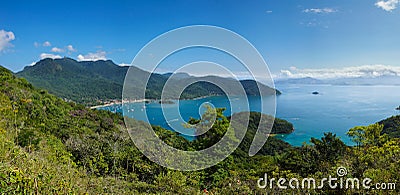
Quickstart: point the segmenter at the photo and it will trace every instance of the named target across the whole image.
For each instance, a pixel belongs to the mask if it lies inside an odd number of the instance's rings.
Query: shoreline
[[[131,103],[148,102],[154,102],[161,101],[161,99],[137,99],[133,100],[122,100],[124,101],[119,100],[115,100],[105,101],[107,102],[99,105],[91,106],[88,108],[93,109],[104,107],[116,105],[126,103]],[[185,100],[198,100],[211,97],[215,97],[224,96],[222,95],[215,94],[213,95],[209,95],[201,96],[193,98],[172,99],[166,99],[165,101]]]
[[[124,101],[116,100],[112,100],[106,103],[98,105],[88,107],[91,109],[94,109],[104,107],[112,106],[125,103],[131,103],[148,102],[153,102],[162,101],[159,99],[139,99],[137,100],[122,100]],[[222,96],[220,95],[208,95],[206,96],[202,96],[194,98],[188,99],[187,98],[183,99],[178,99],[181,100],[197,100],[205,98],[217,96]],[[164,101],[175,100],[179,100],[177,99],[168,99]]]
[[[90,109],[94,109],[104,107],[116,105],[126,103],[136,103],[150,101],[157,101],[154,99],[140,99],[136,100],[124,100],[122,101],[118,100],[114,100],[107,103],[101,104],[102,105],[91,106]]]

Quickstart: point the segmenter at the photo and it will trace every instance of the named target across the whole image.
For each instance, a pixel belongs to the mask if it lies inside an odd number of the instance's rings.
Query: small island
[[[171,100],[161,100],[160,99],[159,104],[174,104],[175,102]]]

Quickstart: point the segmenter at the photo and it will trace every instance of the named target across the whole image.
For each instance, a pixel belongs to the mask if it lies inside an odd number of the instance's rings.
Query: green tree
[[[373,125],[365,126],[357,126],[353,128],[350,129],[347,133],[347,135],[351,137],[353,141],[357,143],[358,146],[375,146],[382,145],[388,138],[389,137],[385,134],[382,135],[383,128],[383,124],[371,124]]]
[[[344,155],[344,153],[346,150],[346,146],[343,141],[342,141],[335,135],[337,134],[328,133],[324,133],[324,137],[321,138],[321,140],[315,138],[311,138],[311,143],[313,143],[315,148],[318,152],[319,160],[323,161],[327,161],[331,163],[332,163],[340,157]]]

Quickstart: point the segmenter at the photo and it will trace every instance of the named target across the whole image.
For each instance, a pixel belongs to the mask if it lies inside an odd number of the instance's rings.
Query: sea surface
[[[394,115],[400,114],[395,108],[400,105],[400,86],[350,86],[328,85],[277,85],[276,88],[283,93],[276,98],[276,117],[281,118],[293,123],[295,130],[292,134],[278,136],[278,137],[295,146],[300,146],[304,143],[309,143],[310,137],[321,138],[324,132],[333,132],[343,140],[347,145],[355,145],[345,134],[351,127],[367,125],[374,123]],[[252,111],[261,111],[260,97],[250,96],[247,99],[243,97],[233,97],[230,105],[228,98],[221,96],[190,100],[174,101],[174,104],[161,104],[158,102],[146,103],[132,103],[124,107],[126,115],[133,118],[146,121],[146,117],[151,124],[156,125],[190,134],[193,131],[185,128],[181,125],[191,117],[199,118],[200,114],[204,112],[204,104],[206,103],[216,107],[223,107],[228,109],[224,113],[227,117],[232,113],[249,110]],[[118,112],[122,112],[122,105],[114,105],[98,108]],[[264,113],[269,114],[273,114],[273,109],[269,106],[264,107]],[[271,97],[264,97],[263,101],[271,101]],[[184,136],[190,140],[194,138],[190,136]],[[166,113],[168,113],[165,119],[162,110]],[[319,95],[311,94],[318,91]],[[182,119],[178,116],[180,112]],[[249,108],[246,107],[248,101]]]

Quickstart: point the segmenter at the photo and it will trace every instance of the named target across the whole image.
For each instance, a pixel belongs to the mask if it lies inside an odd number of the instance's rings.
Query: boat
[[[396,110],[400,110],[400,106],[399,105],[396,109]]]

